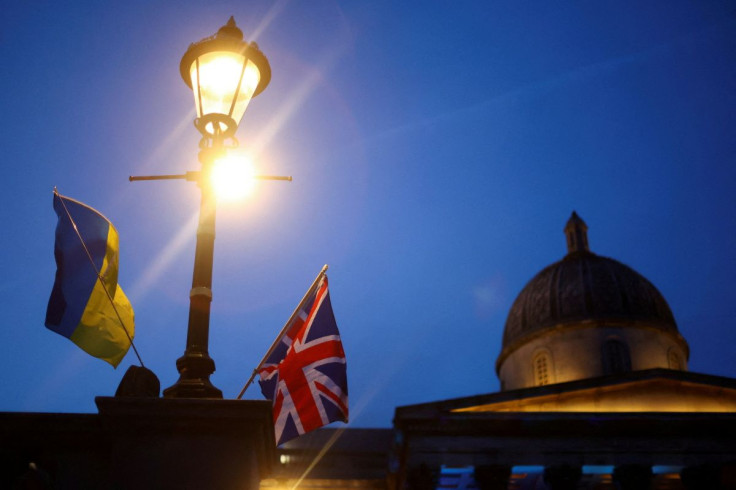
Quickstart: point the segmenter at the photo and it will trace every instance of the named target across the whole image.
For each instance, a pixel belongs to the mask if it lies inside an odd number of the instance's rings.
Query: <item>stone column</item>
[[[102,456],[107,472],[107,481],[93,488],[113,488],[119,490],[133,490],[175,488],[215,488],[225,490],[258,490],[260,480],[269,476],[276,461],[276,452],[270,401],[203,399],[97,397],[95,401],[98,407],[101,437],[107,445]],[[74,484],[64,488],[80,488]]]
[[[511,467],[503,465],[482,465],[474,467],[474,479],[477,487],[481,490],[507,490],[509,479],[511,472]]]
[[[556,466],[550,466],[545,468],[543,477],[546,485],[552,490],[575,490],[582,475],[582,471],[580,467],[567,465],[558,465]]]
[[[623,490],[650,490],[653,474],[650,466],[633,464],[628,464],[615,467],[613,474],[613,481]],[[705,487],[700,487],[704,489]]]
[[[430,467],[423,463],[422,464],[409,470],[407,477],[406,485],[409,490],[434,490],[437,488],[439,472],[438,468]]]
[[[718,465],[706,464],[684,467],[680,474],[682,484],[686,490],[695,490],[708,489],[717,490],[721,488],[721,469]]]

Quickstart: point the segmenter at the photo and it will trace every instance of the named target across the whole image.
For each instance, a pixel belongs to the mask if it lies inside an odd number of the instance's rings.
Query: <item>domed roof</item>
[[[503,339],[503,350],[511,349],[540,332],[560,326],[592,321],[597,322],[614,322],[625,325],[634,322],[678,334],[675,320],[666,300],[651,282],[629,267],[613,259],[600,256],[589,251],[587,240],[587,227],[574,211],[565,228],[568,245],[568,254],[561,260],[545,268],[529,281],[513,303],[506,322]]]

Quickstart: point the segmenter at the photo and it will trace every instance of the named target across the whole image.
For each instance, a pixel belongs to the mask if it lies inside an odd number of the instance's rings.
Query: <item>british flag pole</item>
[[[245,392],[250,385],[254,380],[259,370],[275,350],[293,322],[295,318],[303,308],[306,302],[314,292],[314,291],[318,286],[322,278],[325,274],[329,267],[327,264],[325,264],[308,290],[283,327],[270,347],[257,366],[252,372],[248,380],[236,398],[238,400],[242,399]]]
[[[349,414],[347,368],[346,357],[331,302],[327,274],[322,274],[312,292],[289,324],[285,332],[269,356],[258,370],[259,382],[263,396],[272,401],[275,440],[277,446],[306,433],[336,421],[348,422]]]

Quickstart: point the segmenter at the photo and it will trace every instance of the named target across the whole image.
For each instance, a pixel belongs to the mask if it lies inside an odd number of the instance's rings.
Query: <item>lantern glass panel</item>
[[[260,72],[254,63],[241,54],[224,51],[215,51],[200,55],[190,67],[190,73],[198,118],[212,113],[228,115],[238,124],[243,115],[260,79]]]

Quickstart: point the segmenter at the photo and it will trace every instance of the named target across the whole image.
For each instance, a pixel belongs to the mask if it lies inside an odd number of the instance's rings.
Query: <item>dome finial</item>
[[[587,235],[587,226],[574,210],[564,229],[567,239],[568,254],[576,252],[588,252],[589,250]]]

